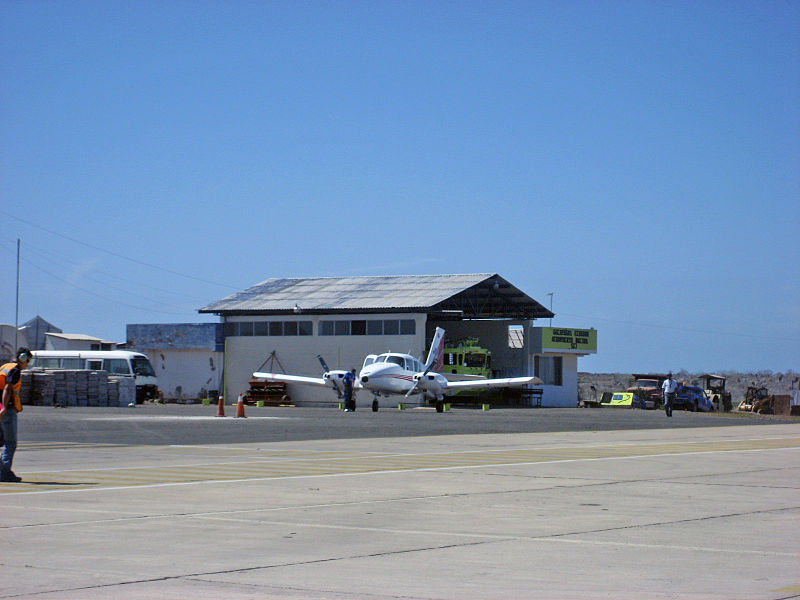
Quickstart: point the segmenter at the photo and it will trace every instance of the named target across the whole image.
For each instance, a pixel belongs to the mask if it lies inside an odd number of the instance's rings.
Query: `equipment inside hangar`
[[[541,406],[575,406],[577,401],[577,356],[596,352],[596,331],[593,351],[589,345],[552,349],[541,339],[562,338],[533,325],[537,319],[551,319],[554,313],[497,274],[464,274],[270,279],[205,306],[199,312],[219,315],[224,333],[224,390],[226,402],[247,390],[252,372],[261,370],[316,377],[322,375],[321,356],[331,369],[360,369],[366,355],[395,351],[424,357],[437,326],[446,330],[445,347],[470,339],[491,353],[491,377],[538,376],[543,380]],[[332,405],[338,401],[333,390],[289,384],[287,391],[294,405]],[[359,404],[365,405],[371,398],[359,397]]]

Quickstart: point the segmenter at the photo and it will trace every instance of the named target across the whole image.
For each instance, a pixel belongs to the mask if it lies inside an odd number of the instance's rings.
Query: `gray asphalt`
[[[663,429],[732,426],[747,426],[798,423],[800,419],[731,413],[692,413],[676,410],[669,420],[663,412],[605,408],[599,409],[493,409],[489,411],[457,408],[441,414],[429,408],[404,410],[387,409],[374,413],[367,409],[349,413],[332,408],[272,407],[246,407],[244,419],[234,419],[234,406],[225,406],[225,418],[215,418],[218,406],[165,404],[145,404],[132,408],[58,408],[35,406],[26,407],[19,419],[20,439],[27,441],[54,441],[116,443],[138,445],[300,441],[304,440],[514,433],[534,433],[568,431],[607,431],[637,429]]]
[[[263,599],[442,600],[526,598],[565,599],[701,599],[774,600],[800,597],[800,422],[786,419],[678,413],[670,421],[661,413],[605,409],[397,411],[343,413],[333,409],[247,408],[248,419],[215,418],[216,406],[145,406],[129,409],[57,409],[27,406],[20,418],[20,445],[14,467],[24,482],[0,485],[0,598],[77,599]]]

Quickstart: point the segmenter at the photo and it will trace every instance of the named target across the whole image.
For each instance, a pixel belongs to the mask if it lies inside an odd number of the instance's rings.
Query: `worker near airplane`
[[[356,407],[355,405],[354,392],[354,385],[356,378],[356,369],[352,368],[349,372],[344,375],[343,380],[345,407],[345,412],[354,412]]]

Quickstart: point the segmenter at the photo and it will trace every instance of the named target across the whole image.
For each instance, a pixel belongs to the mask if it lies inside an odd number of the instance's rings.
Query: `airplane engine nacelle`
[[[328,382],[331,381],[338,382],[342,382],[344,375],[349,371],[343,370],[333,370],[323,374],[323,379]]]

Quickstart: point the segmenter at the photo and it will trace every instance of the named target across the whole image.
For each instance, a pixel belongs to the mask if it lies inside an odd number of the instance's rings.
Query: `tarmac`
[[[679,413],[672,420],[642,411],[578,410],[457,411],[410,416],[399,411],[381,411],[381,435],[273,441],[266,431],[282,431],[281,419],[304,420],[361,431],[377,417],[363,410],[346,417],[336,410],[250,409],[246,420],[205,416],[197,409],[76,409],[68,411],[27,406],[20,418],[20,441],[14,469],[25,480],[19,484],[0,484],[0,598],[77,599],[438,599],[493,598],[598,599],[771,599],[800,598],[800,423],[717,418]],[[448,418],[470,433],[408,436],[401,431],[409,422]],[[574,422],[572,431],[501,432],[497,423],[558,420],[560,413]],[[166,423],[176,432],[172,443],[151,444],[144,433]],[[626,428],[591,425],[619,418]],[[92,423],[102,423],[102,435],[92,436]]]

